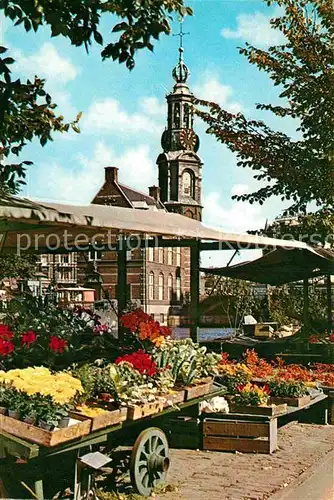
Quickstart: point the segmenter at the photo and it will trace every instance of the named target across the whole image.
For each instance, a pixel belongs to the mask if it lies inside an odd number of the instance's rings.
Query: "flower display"
[[[237,387],[246,384],[250,381],[252,377],[252,373],[250,369],[246,365],[242,363],[237,363],[235,364],[229,364],[225,365],[221,364],[218,365],[218,370],[221,382],[227,387],[229,394],[235,394],[237,391]]]
[[[253,406],[266,405],[268,404],[270,391],[268,386],[264,385],[263,387],[259,387],[256,385],[249,383],[237,387],[237,393],[234,399],[237,405],[242,406]]]
[[[171,335],[171,331],[170,328],[162,326],[149,315],[140,309],[124,314],[120,319],[120,323],[126,328],[130,330],[131,333],[136,335],[140,341],[148,341],[152,343],[157,346],[161,346],[167,337]]]
[[[263,359],[259,357],[255,350],[247,349],[244,356],[246,365],[252,373],[253,377],[264,378],[273,375],[274,369],[272,365]]]
[[[134,353],[125,355],[121,357],[117,358],[115,362],[117,365],[123,362],[126,362],[130,364],[137,370],[142,374],[145,374],[152,378],[157,372],[157,364],[153,361],[151,356],[143,351],[144,350],[140,350]]]
[[[312,344],[317,343],[321,342],[320,341],[320,337],[317,335],[313,334],[308,337],[308,342]]]
[[[23,392],[29,395],[39,394],[52,397],[55,403],[64,404],[69,402],[84,391],[83,390],[80,380],[73,377],[68,373],[64,372],[60,372],[53,374],[46,367],[32,367],[24,369],[14,369],[7,372],[0,372],[0,383],[10,386],[18,391]]]
[[[49,345],[50,350],[56,353],[63,353],[67,347],[68,346],[68,342],[65,340],[55,336],[51,336],[50,338]]]
[[[36,331],[30,330],[21,334],[21,341],[22,345],[24,345],[28,347],[36,341],[37,337]]]

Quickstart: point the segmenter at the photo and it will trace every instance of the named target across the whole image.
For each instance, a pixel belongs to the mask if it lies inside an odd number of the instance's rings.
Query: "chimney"
[[[150,186],[149,189],[149,195],[154,198],[157,202],[160,201],[160,187],[156,186]]]
[[[105,181],[112,183],[118,183],[118,170],[120,170],[116,167],[108,166],[109,167],[105,167]]]

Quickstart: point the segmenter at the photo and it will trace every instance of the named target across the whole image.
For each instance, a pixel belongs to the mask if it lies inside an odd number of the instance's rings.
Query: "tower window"
[[[155,261],[154,260],[154,249],[153,247],[149,247],[148,250],[148,260],[151,262]]]
[[[182,248],[178,247],[176,249],[176,264],[179,268],[181,265],[181,249]]]
[[[180,128],[181,123],[180,108],[180,103],[175,103],[174,110],[174,127],[176,128]]]
[[[194,198],[194,177],[193,173],[188,170],[185,170],[182,176],[182,186],[183,194],[190,197]]]
[[[191,128],[191,120],[190,107],[188,103],[185,103],[184,108],[184,127],[188,129]]]

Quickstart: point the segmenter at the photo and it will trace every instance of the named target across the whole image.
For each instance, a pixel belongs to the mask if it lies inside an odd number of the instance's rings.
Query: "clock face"
[[[182,147],[188,150],[194,150],[195,147],[197,142],[197,137],[193,130],[189,129],[185,129],[180,131],[180,142]]]

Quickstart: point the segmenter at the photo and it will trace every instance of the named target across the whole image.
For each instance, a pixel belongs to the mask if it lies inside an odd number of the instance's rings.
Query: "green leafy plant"
[[[276,397],[300,397],[308,394],[308,388],[303,382],[297,381],[287,381],[276,379],[269,381],[268,386],[269,384],[270,392],[271,396]]]
[[[158,348],[152,349],[152,356],[159,369],[169,369],[175,384],[184,385],[190,385],[199,380],[213,375],[217,373],[216,367],[220,359],[220,355],[213,353],[207,353],[207,348],[195,343],[190,339],[182,340],[167,340]]]

